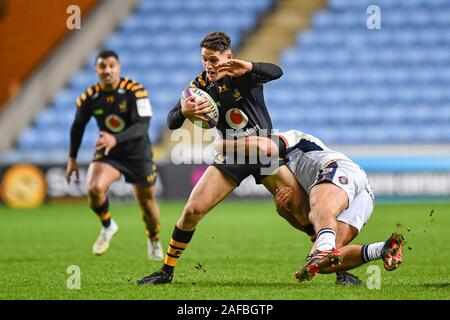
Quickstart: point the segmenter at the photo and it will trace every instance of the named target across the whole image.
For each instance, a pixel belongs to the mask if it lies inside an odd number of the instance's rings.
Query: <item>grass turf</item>
[[[120,228],[107,253],[100,257],[92,256],[91,249],[100,229],[99,222],[86,205],[48,205],[38,209],[20,210],[0,207],[0,284],[0,299],[213,299],[274,299],[278,300],[307,299],[450,299],[450,234],[448,230],[450,223],[450,203],[378,204],[370,220],[354,243],[366,243],[383,241],[394,231],[402,232],[406,238],[403,264],[395,272],[385,272],[381,260],[362,266],[352,271],[365,281],[369,278],[368,266],[379,266],[381,271],[381,289],[368,289],[366,285],[355,287],[336,286],[334,275],[319,275],[308,283],[297,283],[292,274],[302,264],[311,244],[307,237],[293,229],[275,213],[273,203],[264,201],[246,201],[236,202],[230,200],[218,205],[199,225],[191,243],[181,258],[176,269],[174,281],[171,285],[136,287],[135,280],[158,269],[162,263],[147,260],[144,227],[136,204],[112,204],[111,211]],[[175,223],[184,204],[180,202],[161,202],[162,241],[165,250]],[[81,289],[72,291],[67,288],[68,274],[66,270],[71,265],[79,266],[81,273]]]

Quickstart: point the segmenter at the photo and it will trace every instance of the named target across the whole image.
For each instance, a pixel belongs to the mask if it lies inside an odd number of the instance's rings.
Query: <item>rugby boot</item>
[[[173,273],[168,273],[162,270],[160,270],[155,272],[136,281],[137,286],[138,285],[155,285],[162,284],[171,283],[173,278]]]
[[[344,271],[338,271],[340,272],[336,272],[336,282],[334,283],[341,285],[360,285],[364,282],[361,280],[356,276],[348,272]]]
[[[342,256],[339,250],[335,249],[330,250],[315,251],[301,270],[297,271],[295,274],[295,278],[301,281],[311,280],[316,274],[325,269],[330,267],[334,267],[340,265],[342,260]]]
[[[163,260],[164,257],[161,242],[158,240],[152,240],[148,238],[147,239],[147,248],[148,258],[151,260]]]
[[[384,268],[388,271],[392,271],[396,269],[401,264],[402,260],[402,249],[405,243],[404,236],[397,233],[393,233],[386,241],[381,253],[384,264]]]
[[[106,227],[102,227],[100,234],[93,246],[92,250],[94,255],[100,255],[104,253],[108,250],[110,242],[113,236],[117,233],[119,229],[117,224],[116,223],[112,218],[109,227],[105,228]]]

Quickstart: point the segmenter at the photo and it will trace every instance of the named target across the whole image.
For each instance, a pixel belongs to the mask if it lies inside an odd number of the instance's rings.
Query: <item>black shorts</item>
[[[101,162],[106,163],[112,166],[118,170],[124,177],[126,182],[131,184],[136,185],[147,187],[153,186],[156,182],[157,172],[157,168],[152,160],[130,159],[121,159],[113,157],[105,156],[101,158],[92,160],[95,162]]]
[[[271,170],[266,170],[269,172],[264,172],[264,168],[268,169],[269,167],[268,165],[256,164],[233,164],[219,163],[215,163],[211,165],[217,168],[235,181],[238,187],[242,181],[249,176],[252,175],[255,179],[256,184],[261,184],[263,179],[271,175],[273,171]],[[285,164],[285,160],[278,160],[278,167]]]

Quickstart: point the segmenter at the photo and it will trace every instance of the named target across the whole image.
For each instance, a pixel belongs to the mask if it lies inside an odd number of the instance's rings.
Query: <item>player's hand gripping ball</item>
[[[189,97],[194,96],[196,101],[208,100],[212,110],[207,113],[202,115],[202,118],[192,117],[188,118],[191,122],[200,127],[206,129],[212,128],[216,126],[218,122],[219,118],[219,111],[216,103],[212,97],[206,92],[198,88],[192,87],[188,87],[183,90],[180,101],[182,107],[186,101]]]

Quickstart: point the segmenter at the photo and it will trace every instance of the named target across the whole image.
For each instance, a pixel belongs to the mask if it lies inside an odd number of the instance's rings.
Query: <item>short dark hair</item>
[[[110,57],[114,57],[119,63],[119,58],[116,52],[111,50],[102,50],[102,51],[98,53],[95,60],[95,63],[96,65],[99,58],[105,59]]]
[[[229,36],[225,33],[223,32],[214,32],[207,34],[201,42],[199,47],[209,49],[214,51],[218,51],[222,52],[228,49],[231,49],[231,40]]]

